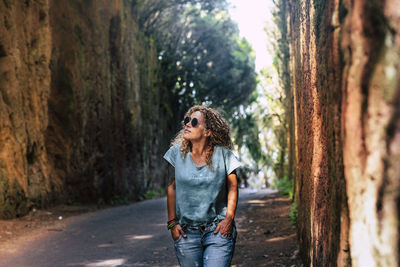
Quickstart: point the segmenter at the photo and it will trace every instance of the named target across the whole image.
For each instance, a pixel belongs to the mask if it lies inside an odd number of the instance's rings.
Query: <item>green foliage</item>
[[[251,55],[252,50],[247,41],[239,39],[237,25],[224,13],[215,14],[211,13],[205,14],[197,8],[187,9],[185,16],[188,21],[181,39],[174,51],[164,51],[161,62],[167,67],[163,73],[173,74],[174,84],[173,92],[179,96],[179,102],[183,112],[195,104],[207,103],[216,107],[221,107],[228,115],[233,113],[233,109],[241,104],[246,102],[256,86],[256,78],[254,70],[254,59]]]
[[[149,190],[143,195],[144,199],[151,199],[157,196],[158,194],[158,192],[156,190],[152,189]]]
[[[273,182],[273,187],[277,188],[279,192],[292,198],[293,194],[293,182],[289,178],[285,177],[284,178],[275,180],[274,184]]]
[[[292,225],[297,225],[298,212],[297,209],[297,203],[296,201],[292,203],[289,216],[290,218],[290,222],[291,220]]]
[[[293,196],[293,181],[286,177],[283,177],[285,178],[275,180],[274,184],[273,182],[273,187],[277,188],[280,193],[289,196],[291,199]],[[292,225],[296,225],[297,223],[298,212],[297,209],[297,203],[298,202],[294,201],[291,206],[289,215]]]
[[[236,143],[239,147],[246,146],[253,160],[257,163],[262,159],[261,145],[259,138],[259,131],[256,117],[253,113],[242,111],[238,111],[240,112],[235,113],[231,121],[233,128],[234,139],[236,140]]]
[[[279,75],[281,85],[287,93],[290,88],[290,81],[289,62],[290,56],[289,45],[289,41],[287,37],[288,33],[288,28],[286,16],[288,1],[286,0],[276,0],[275,3],[275,8],[273,14],[273,21],[276,27],[271,32],[267,33],[273,36],[272,40],[276,40],[273,43],[274,55],[273,64]]]
[[[286,16],[288,5],[288,0],[276,0],[273,15],[273,21],[266,25],[265,30],[271,42],[270,52],[274,55],[273,61],[273,65],[262,70],[259,76],[260,84],[258,91],[258,98],[254,105],[252,111],[257,120],[259,134],[258,141],[262,148],[260,151],[259,162],[263,165],[263,169],[271,172],[273,178],[290,177],[288,146],[290,138],[289,125],[290,109],[288,108],[290,104],[290,85],[289,60],[290,56],[288,34],[288,23]]]
[[[182,24],[182,19],[181,14],[186,10],[188,6],[195,6],[200,9],[207,12],[226,10],[226,0],[139,0],[137,3],[137,16],[139,24],[146,34],[155,36],[158,41],[163,41],[163,43],[168,43],[165,41],[171,41],[176,39],[172,37],[174,35],[178,38],[179,31]]]
[[[105,200],[103,198],[99,198],[97,202],[98,207],[99,206],[102,206],[106,204]]]
[[[212,1],[198,0],[174,1],[170,0],[162,1],[152,0],[154,1],[144,1],[139,4],[142,11],[140,17],[140,23],[147,33],[154,36],[159,54],[159,59],[162,70],[162,85],[174,95],[180,118],[187,109],[195,104],[206,104],[223,109],[229,118],[240,104],[245,104],[256,87],[256,79],[254,59],[251,47],[247,41],[238,37],[238,30],[237,26],[224,11],[226,0]]]
[[[277,72],[275,68],[271,67],[262,70],[259,76],[260,78],[260,87],[258,90],[258,98],[252,106],[251,112],[257,121],[258,133],[258,142],[261,146],[259,159],[259,163],[263,165],[263,170],[273,170],[272,177],[282,178],[281,177],[287,176],[287,124],[285,118],[285,94],[282,88],[277,82]]]
[[[109,201],[110,204],[113,205],[119,205],[128,204],[129,202],[129,197],[127,195],[123,196],[121,196],[117,194],[115,194]]]
[[[70,206],[81,206],[82,204],[81,202],[71,199],[70,198],[67,202],[67,205]]]
[[[258,162],[261,157],[261,151],[258,139],[258,127],[254,118],[245,114],[239,117],[239,106],[246,106],[258,96],[253,94],[257,85],[254,54],[252,48],[247,40],[239,38],[238,26],[231,19],[225,9],[227,5],[226,0],[164,0],[137,1],[139,25],[146,34],[154,39],[158,52],[158,56],[161,72],[162,99],[169,103],[164,105],[165,112],[178,122],[189,107],[198,104],[206,104],[220,110],[232,124],[233,128],[237,126],[242,128],[235,129],[237,140],[247,146],[251,152],[251,156]],[[242,133],[247,130],[246,140],[241,140]],[[150,191],[148,197],[152,197]]]
[[[160,188],[158,191],[153,189],[150,189],[140,197],[140,200],[149,199],[151,199],[165,196],[167,193],[166,189],[164,188]]]

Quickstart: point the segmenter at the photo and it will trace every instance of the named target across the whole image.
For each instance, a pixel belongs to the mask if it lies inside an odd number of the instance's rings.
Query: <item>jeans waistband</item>
[[[219,221],[215,221],[201,225],[197,226],[194,226],[186,224],[181,225],[184,231],[187,230],[200,231],[205,232],[214,231],[219,223],[222,221],[220,219]],[[233,220],[233,225],[235,225],[235,223]]]
[[[202,225],[194,226],[186,224],[182,225],[183,230],[189,230],[206,232],[210,231],[214,231],[216,228],[219,222],[218,220],[218,222],[214,222],[208,223]]]

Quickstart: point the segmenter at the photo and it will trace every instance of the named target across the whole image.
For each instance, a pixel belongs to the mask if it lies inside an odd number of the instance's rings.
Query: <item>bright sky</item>
[[[267,36],[264,30],[267,22],[271,23],[271,11],[273,7],[273,3],[272,0],[227,0],[231,5],[230,12],[232,19],[238,23],[241,37],[245,37],[249,41],[256,53],[256,71],[258,72],[263,68],[272,64],[272,57],[269,53],[267,47],[268,45]]]

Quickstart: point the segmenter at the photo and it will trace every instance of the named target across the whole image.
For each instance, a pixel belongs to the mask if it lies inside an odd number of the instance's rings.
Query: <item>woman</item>
[[[230,136],[230,129],[227,123],[219,113],[212,109],[202,106],[194,106],[185,115],[183,128],[172,143],[171,147],[163,157],[169,162],[169,182],[167,198],[168,218],[168,229],[170,229],[175,248],[176,255],[181,266],[213,266],[217,267],[230,266],[234,250],[237,234],[234,219],[237,205],[238,193],[236,170],[241,164],[231,150],[233,146]]]

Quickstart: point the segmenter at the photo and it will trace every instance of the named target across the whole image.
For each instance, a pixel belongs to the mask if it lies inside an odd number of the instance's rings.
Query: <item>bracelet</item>
[[[173,219],[169,220],[168,220],[167,224],[171,223],[173,221],[177,221],[178,220],[175,216]]]
[[[167,227],[169,231],[171,229],[175,226],[175,225],[180,224],[176,221],[171,222],[170,225],[169,223]]]

